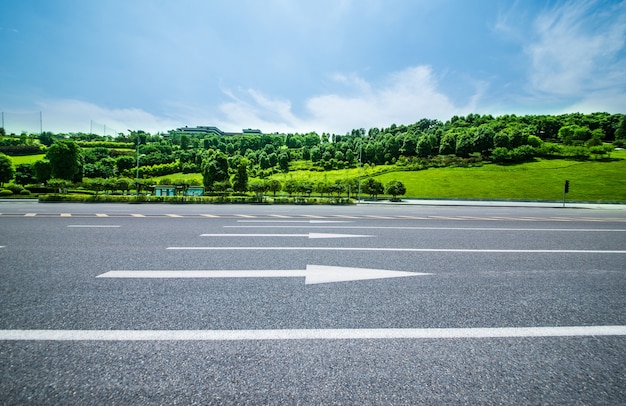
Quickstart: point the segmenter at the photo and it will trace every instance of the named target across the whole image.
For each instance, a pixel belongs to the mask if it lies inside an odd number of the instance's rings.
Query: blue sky
[[[257,127],[265,132],[331,132],[342,134],[354,128],[386,127],[392,124],[411,124],[422,118],[444,119],[469,113],[494,114],[552,114],[603,111],[626,114],[626,1],[372,0],[102,0],[22,0],[4,3],[0,15],[0,105],[8,132],[38,131],[41,110],[44,131],[109,133],[140,129],[155,133],[182,126],[215,125],[228,132]]]

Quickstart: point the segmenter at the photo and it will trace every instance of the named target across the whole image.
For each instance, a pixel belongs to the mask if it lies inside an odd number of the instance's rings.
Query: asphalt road
[[[0,404],[613,404],[626,404],[626,211],[524,207],[352,206],[117,205],[41,204],[30,202],[0,202]],[[371,276],[379,279],[311,282],[319,274]],[[165,277],[146,277],[150,271],[173,271]],[[207,271],[192,278],[177,277],[189,271]],[[390,274],[377,274],[371,269],[403,272]]]

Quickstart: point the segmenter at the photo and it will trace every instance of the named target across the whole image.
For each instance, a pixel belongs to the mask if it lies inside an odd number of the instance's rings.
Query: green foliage
[[[363,183],[362,181],[361,189],[363,193],[370,195],[371,198],[376,199],[378,195],[384,193],[384,188],[383,184],[379,181],[373,178],[367,178]]]
[[[203,184],[207,191],[219,190],[222,187],[224,182],[229,181],[228,163],[227,156],[222,152],[217,152],[211,149],[206,151],[204,156],[203,156],[201,169],[203,177]],[[216,188],[216,183],[222,183]]]
[[[15,169],[10,158],[4,154],[0,154],[0,187],[4,185],[4,183],[11,181],[15,175]]]
[[[51,169],[51,176],[54,178],[76,181],[80,181],[82,177],[83,162],[84,160],[82,151],[76,142],[69,140],[57,140],[47,149],[46,158],[50,163]]]
[[[57,178],[53,178],[53,179],[48,180],[47,185],[48,183],[48,186],[56,190],[60,193],[67,193],[67,189],[71,186],[72,182],[64,179]]]
[[[25,185],[35,183],[36,181],[35,173],[33,165],[29,164],[18,164],[15,169],[15,182],[20,185]]]
[[[21,194],[25,189],[20,185],[14,184],[10,184],[6,186],[6,189],[10,190],[13,194]]]
[[[617,128],[616,127],[614,135],[615,139],[616,140],[622,140],[622,141],[626,140],[626,115],[622,114]]]
[[[392,198],[396,200],[397,196],[404,195],[406,192],[406,188],[402,182],[396,180],[392,180],[385,184],[385,194],[390,195],[392,195]]]
[[[36,181],[39,183],[45,183],[51,178],[52,168],[50,162],[46,159],[36,161],[33,165],[33,169],[35,174]]]
[[[8,155],[15,156],[34,155],[42,153],[42,145],[0,145],[0,152]]]
[[[246,192],[248,189],[248,178],[247,169],[249,162],[246,158],[242,158],[239,162],[239,165],[237,166],[237,170],[234,176],[233,183],[233,190],[237,192]]]
[[[78,145],[83,148],[94,148],[117,149],[135,149],[135,144],[131,142],[122,142],[100,141],[77,141]]]

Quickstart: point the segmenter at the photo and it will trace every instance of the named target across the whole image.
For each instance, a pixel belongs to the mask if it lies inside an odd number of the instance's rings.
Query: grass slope
[[[567,196],[567,200],[621,202],[626,201],[626,160],[607,162],[592,161],[582,162],[559,160],[541,160],[534,162],[512,166],[487,165],[474,168],[443,168],[412,172],[394,172],[375,177],[383,183],[396,179],[402,181],[407,188],[406,197],[432,198],[506,199],[525,200],[559,200],[563,198],[563,186],[566,179],[570,180],[570,191]]]
[[[392,166],[378,167],[363,170],[362,177],[373,177],[383,183],[393,180],[398,180],[404,183],[407,189],[405,197],[424,198],[506,199],[523,200],[561,200],[563,196],[563,184],[566,179],[570,180],[570,191],[567,196],[568,200],[603,202],[626,202],[626,151],[614,151],[611,160],[598,160],[580,161],[557,159],[542,160],[518,165],[501,165],[487,164],[480,167],[464,168],[438,168],[419,171],[393,171]],[[355,169],[324,172],[294,171],[284,174],[279,174],[272,176],[283,181],[289,178],[314,182],[323,181],[332,182],[336,179],[359,177],[359,172]]]

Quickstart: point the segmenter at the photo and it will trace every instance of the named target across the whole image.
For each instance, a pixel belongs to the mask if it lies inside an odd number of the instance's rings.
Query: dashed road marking
[[[434,220],[457,221],[501,221],[524,222],[575,222],[622,223],[626,223],[626,218],[557,217],[513,217],[491,216],[480,217],[478,216],[425,216],[391,215],[387,216],[379,215],[320,215],[298,214],[292,215],[270,214],[182,214],[152,214],[148,215],[136,213],[135,214],[77,213],[0,213],[0,217],[81,217],[85,218],[94,217],[125,218],[132,217],[141,218],[145,217],[156,218],[203,218],[226,219],[238,218],[255,219],[332,219],[371,220]]]

